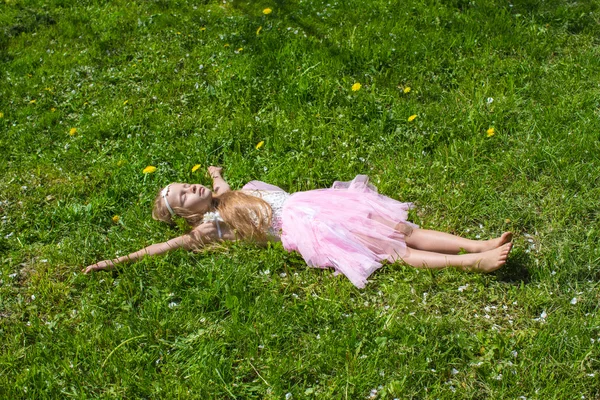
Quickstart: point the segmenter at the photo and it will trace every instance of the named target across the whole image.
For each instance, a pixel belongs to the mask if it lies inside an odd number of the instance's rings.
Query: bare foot
[[[501,246],[491,250],[489,250],[477,255],[482,257],[475,264],[471,270],[476,271],[487,273],[492,272],[502,267],[506,263],[507,259],[512,247],[512,243],[508,242],[501,245]]]
[[[500,237],[480,242],[480,246],[479,247],[478,252],[485,252],[499,247],[503,245],[512,241],[513,235],[511,232],[504,232]]]

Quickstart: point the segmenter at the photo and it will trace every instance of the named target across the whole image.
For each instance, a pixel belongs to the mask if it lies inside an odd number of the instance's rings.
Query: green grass
[[[600,160],[600,1],[536,0],[276,1],[253,2],[6,0],[0,4],[0,344],[0,398],[287,398],[424,398],[592,399],[600,397],[599,236]],[[301,258],[275,245],[263,250],[243,243],[202,254],[180,252],[84,277],[81,267],[181,234],[150,219],[151,202],[158,188],[171,181],[210,182],[191,166],[224,165],[227,179],[235,189],[255,178],[295,191],[329,186],[332,182],[367,173],[383,194],[418,205],[411,219],[422,226],[475,238],[489,238],[509,229],[517,234],[510,264],[493,275],[422,271],[395,263],[376,272],[365,290],[355,289],[346,278],[306,267]],[[141,174],[148,164],[158,168],[154,174]],[[355,81],[363,84],[359,92],[350,90]]]

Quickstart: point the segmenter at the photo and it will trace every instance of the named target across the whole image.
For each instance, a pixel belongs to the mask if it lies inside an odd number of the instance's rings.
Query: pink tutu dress
[[[343,273],[357,288],[363,288],[369,276],[382,265],[382,261],[386,260],[392,262],[403,256],[406,252],[405,233],[418,226],[407,221],[408,210],[413,207],[411,203],[403,203],[379,194],[375,186],[369,184],[367,175],[359,175],[350,182],[335,182],[331,188],[299,192],[289,195],[279,188],[259,181],[253,181],[244,186],[242,190],[254,190],[273,207],[273,220],[271,232],[280,233],[280,238],[285,249],[289,251],[298,251],[310,267],[326,268],[330,267],[335,269],[336,273]]]

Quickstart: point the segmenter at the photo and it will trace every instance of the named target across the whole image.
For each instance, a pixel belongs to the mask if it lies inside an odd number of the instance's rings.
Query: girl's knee
[[[402,222],[397,223],[394,228],[397,232],[404,234],[406,237],[410,237],[413,233],[413,231],[417,228],[414,228]]]

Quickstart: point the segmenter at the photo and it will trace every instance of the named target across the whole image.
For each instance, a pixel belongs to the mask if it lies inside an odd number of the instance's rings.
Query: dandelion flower
[[[2,112],[0,112],[0,118],[3,118],[4,117],[4,113]]]
[[[353,84],[351,89],[353,90],[351,91],[356,91],[360,90],[362,86],[359,82]]]
[[[264,144],[264,141],[260,141],[255,147],[257,150],[261,148]]]
[[[201,166],[200,164],[197,164],[193,166],[191,172],[192,170],[192,173],[197,171]]]
[[[244,49],[240,47],[237,51],[240,52]]]
[[[128,104],[128,100],[126,100],[123,102],[123,106],[124,105]]]
[[[149,174],[154,172],[158,169],[155,167],[150,165],[143,169],[145,170],[141,171],[145,174]]]
[[[35,104],[36,102],[36,100],[34,99],[32,100],[31,101],[30,99],[29,104]]]
[[[53,112],[57,111],[56,110],[56,108],[52,107],[51,110]]]
[[[495,135],[495,129],[492,127],[490,128],[486,131],[487,135],[487,137],[490,137]]]
[[[77,128],[74,128],[74,127],[69,130],[69,135],[73,136],[74,135],[77,133]]]
[[[512,221],[508,218],[506,218],[505,221],[506,224],[510,223]]]
[[[270,8],[266,8],[263,10],[263,14],[267,15],[272,13],[272,9]]]
[[[118,223],[120,219],[120,216],[119,215],[115,215],[112,217],[112,221],[115,223]]]
[[[418,115],[414,114],[410,116],[409,115],[408,120],[409,122],[413,121],[417,116]]]
[[[411,90],[411,88],[407,86],[408,87],[405,87],[403,91],[405,94],[410,92]]]
[[[227,42],[224,46],[225,47],[229,47],[230,46]]]
[[[200,31],[204,31],[207,29],[205,27],[201,27],[200,30]]]
[[[259,34],[262,29],[262,26],[259,26],[259,27],[256,32],[256,35],[260,35]]]

